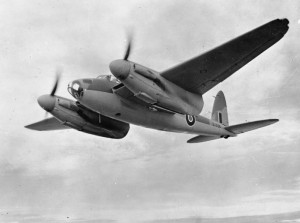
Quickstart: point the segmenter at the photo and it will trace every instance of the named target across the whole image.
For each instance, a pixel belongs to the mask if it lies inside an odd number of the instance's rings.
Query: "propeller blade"
[[[132,42],[133,38],[131,30],[129,33],[128,31],[127,37],[127,41],[128,41],[125,54],[123,59],[125,60],[129,60],[127,59],[129,58],[132,46]]]
[[[60,78],[62,74],[62,68],[60,67],[59,66],[56,70],[56,76],[55,83],[50,94],[52,97],[55,95],[59,82]],[[48,116],[48,112],[46,111],[44,118],[45,120]]]
[[[61,76],[62,71],[60,67],[58,70],[57,68],[56,74],[56,78],[55,83],[50,95],[52,96],[56,95],[55,94],[58,86],[59,80]]]

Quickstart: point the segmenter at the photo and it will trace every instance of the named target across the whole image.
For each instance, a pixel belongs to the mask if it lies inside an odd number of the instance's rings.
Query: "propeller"
[[[39,97],[38,101],[41,106],[46,110],[45,116],[45,120],[46,119],[48,115],[48,111],[50,111],[46,109],[48,108],[50,109],[53,105],[54,102],[53,97],[54,97],[59,84],[59,81],[62,73],[62,69],[60,67],[56,69],[56,76],[53,88],[52,89],[50,95],[44,95],[40,97]]]
[[[51,92],[50,95],[53,96],[55,95],[59,82],[62,72],[62,69],[60,68],[59,67],[56,71],[56,76],[55,83]]]
[[[133,35],[131,30],[127,32],[127,45],[125,54],[123,59],[127,61],[130,55],[131,49],[132,47]]]
[[[111,72],[116,78],[120,80],[124,80],[128,77],[131,65],[130,66],[130,62],[128,62],[128,59],[130,55],[132,47],[133,38],[132,31],[130,30],[128,31],[127,32],[127,44],[125,53],[123,59],[120,59],[112,61],[109,66]]]

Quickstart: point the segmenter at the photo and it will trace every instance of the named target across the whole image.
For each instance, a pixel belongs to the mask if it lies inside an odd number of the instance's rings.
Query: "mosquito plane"
[[[234,137],[239,134],[275,123],[279,119],[270,119],[244,123],[235,125],[229,125],[226,101],[223,92],[219,90],[214,102],[211,119],[199,115],[204,106],[203,95],[281,39],[288,30],[288,19],[276,19],[261,26],[211,50],[164,71],[159,72],[128,60],[132,46],[130,37],[124,58],[110,62],[109,67],[112,75],[102,75],[96,78],[88,78],[75,80],[68,85],[68,91],[77,100],[75,101],[55,95],[59,80],[58,76],[51,94],[43,95],[38,98],[39,105],[48,112],[55,116],[27,126],[30,129],[42,131],[72,128],[87,133],[99,136],[119,139],[125,137],[129,130],[129,124],[137,125],[158,130],[186,133],[197,135],[186,142],[195,143],[223,138]]]

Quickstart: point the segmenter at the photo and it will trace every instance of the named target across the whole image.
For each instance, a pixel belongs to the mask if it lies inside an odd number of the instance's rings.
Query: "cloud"
[[[201,1],[152,1],[148,2],[132,1],[123,3],[119,1],[107,2],[90,1],[85,3],[77,1],[65,2],[14,1],[3,5],[1,15],[0,74],[3,80],[0,84],[2,97],[1,122],[0,178],[1,210],[7,210],[15,216],[8,221],[65,221],[67,216],[87,223],[99,219],[135,220],[139,217],[149,219],[186,217],[198,215],[225,216],[229,214],[256,214],[263,211],[276,212],[280,209],[287,211],[299,208],[299,164],[298,83],[298,37],[299,31],[297,5],[294,1],[253,2],[249,0],[240,5],[233,1],[226,2],[216,1],[208,3]],[[231,124],[252,120],[272,117],[281,119],[275,125],[231,139],[192,145],[185,143],[192,135],[163,132],[132,126],[127,138],[118,141],[100,138],[72,130],[52,132],[33,132],[22,127],[43,118],[44,113],[36,103],[37,96],[49,92],[54,81],[55,66],[61,65],[65,68],[58,94],[69,97],[65,87],[69,81],[77,78],[92,77],[109,72],[108,63],[124,55],[126,27],[134,27],[135,39],[132,60],[160,71],[199,54],[273,19],[287,16],[290,21],[290,30],[281,41],[205,95],[205,113],[211,110],[214,95],[221,89],[225,90]],[[29,215],[28,219],[18,214]]]
[[[204,223],[216,223],[223,222],[221,223],[232,222],[239,222],[243,223],[250,222],[262,222],[266,223],[277,222],[298,222],[299,220],[299,212],[289,212],[291,213],[279,214],[266,215],[248,216],[231,217],[223,218],[199,218],[195,217],[178,219],[150,221],[147,222],[159,222],[161,223],[174,222],[174,221],[182,223],[187,223],[191,222],[200,221]]]

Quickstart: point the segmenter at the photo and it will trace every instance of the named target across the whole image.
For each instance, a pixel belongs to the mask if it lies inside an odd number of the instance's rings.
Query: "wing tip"
[[[278,119],[268,119],[264,120],[261,121],[263,121],[266,123],[265,127],[266,126],[274,124],[280,120]]]
[[[24,126],[26,128],[31,130],[40,131],[60,130],[69,128],[71,128],[63,124],[58,120],[54,117],[51,117],[28,125]]]
[[[276,36],[278,35],[282,35],[282,36],[286,34],[289,28],[289,20],[287,18],[283,18],[281,19],[277,19],[272,22],[271,23],[271,31],[272,35]]]
[[[24,128],[37,131],[41,131],[41,130],[34,128],[34,124],[31,124],[24,126]]]
[[[24,128],[31,129],[33,128],[31,128],[32,124],[30,124],[25,126],[24,127]]]
[[[279,119],[269,119],[268,122],[269,120],[270,124],[273,124],[279,121]]]
[[[196,136],[188,140],[187,143],[199,143],[213,140],[221,138],[220,136],[216,136],[210,135],[212,136],[204,135],[200,135]]]
[[[193,139],[192,137],[191,139],[187,140],[187,143],[191,144],[192,143],[196,143],[194,142],[193,142],[192,138]]]

